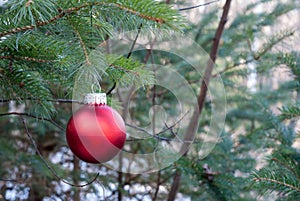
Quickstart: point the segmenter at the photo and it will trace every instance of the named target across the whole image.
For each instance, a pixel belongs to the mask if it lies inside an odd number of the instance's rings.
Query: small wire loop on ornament
[[[101,92],[101,88],[100,84],[92,84],[91,87],[92,94],[93,93],[100,93]],[[98,89],[96,90],[94,89],[95,85],[97,85]]]

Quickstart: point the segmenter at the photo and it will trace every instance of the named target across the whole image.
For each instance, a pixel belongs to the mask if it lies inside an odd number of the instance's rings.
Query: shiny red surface
[[[89,106],[85,105],[76,112],[70,119],[67,126],[66,135],[67,142],[71,150],[77,157],[86,162],[93,163],[97,163],[106,162],[110,160],[117,155],[124,145],[126,138],[125,124],[122,118],[115,110],[108,106],[104,105],[93,106]]]

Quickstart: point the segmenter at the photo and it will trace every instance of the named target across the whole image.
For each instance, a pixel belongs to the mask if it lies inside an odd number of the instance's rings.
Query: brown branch
[[[299,192],[300,192],[300,188],[294,186],[290,184],[285,183],[280,181],[274,180],[276,179],[264,178],[253,178],[253,180],[257,182],[261,181],[265,181],[274,183],[282,185],[290,188]]]
[[[85,44],[81,36],[81,35],[77,29],[72,25],[74,31],[78,38],[83,52],[85,57],[86,63],[88,65],[92,64],[91,63],[89,59],[89,57],[87,49]]]
[[[179,11],[184,11],[193,9],[198,8],[200,7],[209,5],[220,1],[221,0],[216,0],[214,1],[208,2],[206,3],[193,6],[179,9]]]
[[[7,36],[5,35],[15,34],[19,32],[35,29],[37,27],[39,27],[47,25],[61,18],[70,13],[80,10],[80,9],[91,5],[86,5],[87,3],[81,6],[77,7],[74,7],[61,12],[60,13],[49,20],[47,21],[38,21],[35,25],[31,25],[20,27],[14,28],[8,31],[7,31],[0,33],[0,37]]]
[[[166,22],[163,19],[150,16],[144,14],[134,10],[125,6],[118,4],[114,3],[110,3],[114,6],[126,11],[131,13],[144,19],[151,20],[149,21],[154,21],[160,24],[162,24]]]
[[[161,183],[160,179],[161,181],[161,171],[158,171],[157,175],[156,186],[153,198],[151,199],[155,201],[156,199],[157,201],[157,197]]]
[[[105,5],[119,8],[125,11],[142,18],[147,20],[154,21],[161,24],[165,23],[165,21],[164,20],[160,18],[156,18],[151,16],[145,15],[139,12],[125,6],[116,3],[98,2],[89,2],[85,3],[80,6],[70,8],[60,12],[60,13],[47,21],[39,21],[34,25],[30,25],[11,29],[11,30],[0,33],[0,38],[11,34],[15,34],[19,32],[31,30],[36,28],[39,27],[45,26],[60,19],[69,14],[80,10],[87,7],[101,5]]]
[[[188,126],[186,134],[184,138],[184,142],[185,142],[181,148],[180,152],[185,156],[187,153],[192,140],[193,140],[197,131],[198,124],[201,113],[204,105],[210,79],[212,75],[212,71],[214,66],[214,62],[216,61],[219,45],[220,40],[226,23],[230,7],[231,0],[226,0],[223,10],[222,16],[215,34],[213,43],[212,48],[210,54],[210,59],[207,63],[207,66],[205,70],[204,77],[203,75],[200,91],[198,98],[198,108],[195,109],[191,120]],[[178,170],[176,170],[170,192],[169,191],[168,201],[172,201],[175,200],[178,189],[180,184],[181,176],[181,172]]]
[[[0,56],[0,59],[4,59],[13,60],[13,59],[20,60],[24,60],[33,62],[48,63],[57,61],[55,60],[48,60],[37,58],[30,57],[24,56]]]

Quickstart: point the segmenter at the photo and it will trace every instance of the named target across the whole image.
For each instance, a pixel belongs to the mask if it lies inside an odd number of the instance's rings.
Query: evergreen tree
[[[299,146],[297,147],[298,134],[300,69],[299,62],[299,51],[296,44],[299,39],[299,22],[296,17],[299,11],[299,2],[295,0],[281,1],[259,0],[247,3],[242,1],[239,9],[232,3],[222,35],[215,37],[225,11],[224,2],[210,2],[198,7],[186,1],[120,0],[63,1],[57,0],[9,0],[0,7],[0,105],[0,200],[168,200],[229,200],[300,200]],[[215,52],[215,64],[211,77],[213,81],[220,73],[226,90],[227,110],[225,126],[216,146],[207,157],[201,158],[200,151],[205,140],[202,136],[207,133],[210,125],[213,106],[208,97],[204,103],[195,140],[187,154],[171,165],[156,172],[144,174],[129,174],[113,170],[102,164],[93,165],[80,161],[70,151],[65,140],[65,127],[72,112],[72,105],[77,107],[81,102],[80,96],[93,91],[107,92],[109,103],[122,114],[128,126],[132,126],[124,113],[128,110],[138,125],[134,128],[139,135],[149,135],[142,127],[149,124],[149,108],[158,104],[164,107],[165,113],[176,116],[177,99],[163,87],[155,85],[157,79],[155,69],[147,68],[147,64],[159,64],[176,70],[188,82],[195,94],[199,94],[203,77],[181,58],[173,54],[162,51],[125,51],[126,55],[112,54],[109,44],[116,33],[122,33],[132,30],[133,38],[154,35],[158,38],[175,33],[188,35],[207,52]],[[154,151],[158,143],[170,143],[176,136],[176,122],[173,126],[164,123],[164,131],[144,140],[127,138],[126,151],[142,155]],[[122,89],[132,86],[141,87],[132,98],[133,105],[128,105],[129,100],[122,99]],[[198,16],[198,23],[189,22],[183,18],[199,8],[206,8]],[[73,91],[78,92],[79,96],[74,97]],[[221,39],[217,45],[215,39]],[[124,47],[119,43],[118,48]]]

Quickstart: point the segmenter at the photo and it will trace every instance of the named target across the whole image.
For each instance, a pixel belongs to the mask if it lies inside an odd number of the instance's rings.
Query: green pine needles
[[[213,139],[209,136],[203,137],[210,129],[214,106],[209,96],[205,100],[195,140],[187,155],[168,167],[152,173],[135,175],[114,171],[101,164],[94,166],[80,161],[74,157],[66,145],[65,136],[65,127],[73,109],[81,103],[84,95],[91,92],[109,92],[116,87],[108,101],[124,118],[130,134],[142,135],[137,138],[128,135],[124,151],[135,154],[144,154],[160,150],[158,146],[173,145],[171,140],[177,140],[180,133],[181,120],[175,121],[177,117],[188,118],[191,113],[179,114],[178,100],[167,88],[155,85],[157,77],[155,67],[159,65],[178,72],[186,81],[195,94],[199,94],[202,76],[178,55],[154,49],[159,37],[168,37],[168,33],[185,33],[207,52],[211,52],[216,31],[223,11],[224,1],[207,1],[206,7],[200,8],[192,3],[199,1],[163,0],[9,0],[0,7],[0,159],[0,199],[19,200],[166,200],[173,197],[178,200],[215,201],[300,200],[300,158],[299,149],[300,83],[299,26],[299,0],[260,0],[232,2],[225,28],[221,36],[211,80],[221,75],[225,87],[227,103],[225,127],[211,153],[203,159],[203,150]],[[152,37],[154,46],[150,44],[145,51],[138,49],[143,36]],[[155,104],[164,107],[165,117],[155,118]],[[167,152],[157,157],[158,162],[169,163],[172,153]],[[161,124],[163,131],[153,134],[156,130],[149,126],[152,121],[153,127]],[[197,51],[190,54],[193,60],[198,61]],[[205,69],[206,61],[199,61],[199,65]],[[193,18],[193,22],[184,19],[183,15]],[[185,47],[186,54],[194,50],[189,47]],[[72,188],[84,184],[87,188]],[[135,164],[145,165],[143,159]],[[122,38],[113,39],[122,32]],[[171,189],[179,183],[177,191]],[[180,180],[174,180],[179,174]],[[174,120],[174,125],[169,123]]]
[[[54,105],[48,100],[57,98],[57,91],[53,91],[53,87],[63,84],[65,90],[71,90],[76,73],[83,65],[92,65],[90,54],[115,31],[124,31],[135,30],[142,24],[144,28],[159,28],[173,30],[180,30],[184,27],[183,19],[176,10],[171,9],[168,5],[150,0],[94,1],[58,1],[48,0],[44,1],[38,0],[11,0],[6,3],[0,17],[0,82],[2,99],[16,99],[21,102],[33,104],[34,112],[42,116],[49,117],[55,110]],[[141,65],[130,59],[122,58],[118,55],[109,55],[110,59],[115,62],[109,64],[105,76],[113,82],[125,83],[129,81],[143,85],[149,74]]]
[[[269,161],[269,165],[263,168],[252,173],[251,177],[253,181],[253,185],[259,192],[263,194],[274,191],[278,193],[281,198],[277,200],[300,200],[300,179],[299,164],[294,158],[296,155],[296,153],[291,154],[283,154],[278,152],[273,154]]]

